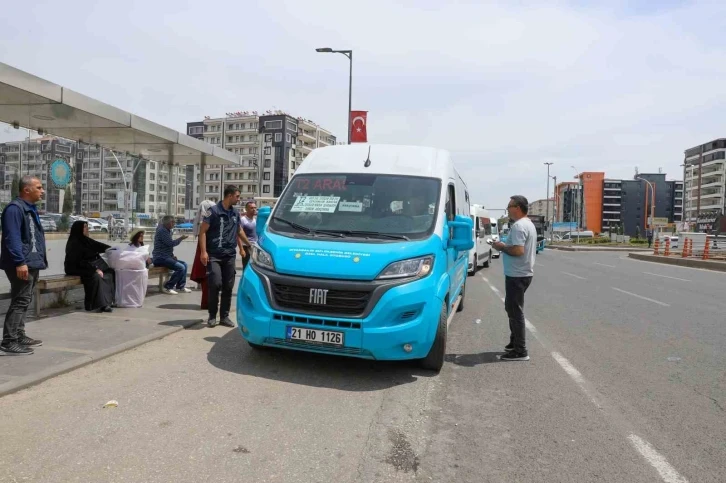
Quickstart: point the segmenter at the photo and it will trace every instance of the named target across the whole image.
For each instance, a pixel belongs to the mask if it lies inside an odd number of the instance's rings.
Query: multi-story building
[[[74,171],[72,184],[73,212],[95,217],[120,216],[125,213],[125,201],[127,192],[126,179],[132,179],[129,213],[135,213],[139,218],[156,219],[168,213],[183,218],[184,212],[186,174],[184,168],[173,167],[171,177],[166,164],[128,156],[123,153],[116,153],[90,145],[79,145],[75,142],[47,136],[36,139],[0,144],[0,177],[6,190],[11,190],[14,176],[35,175],[42,181],[46,189],[46,195],[40,206],[40,211],[58,213],[62,211],[61,190],[57,189],[50,180],[49,171],[52,161],[61,158],[69,162]]]
[[[721,138],[686,150],[684,163],[685,199],[685,220],[690,226],[695,228],[698,216],[710,213],[717,214],[726,214],[726,139]]]
[[[553,216],[553,211],[555,207],[553,201],[555,201],[552,198],[548,199],[542,199],[533,201],[529,205],[528,215],[539,216],[546,216],[549,222],[549,218]]]
[[[557,184],[555,188],[555,222],[571,222],[575,221],[576,201],[579,197],[579,183],[573,182],[563,182]]]
[[[291,116],[281,111],[267,111],[263,116],[254,111],[229,113],[223,118],[206,118],[202,121],[187,123],[187,134],[221,147],[241,156],[243,164],[233,167],[206,165],[203,186],[189,186],[187,190],[194,192],[194,201],[187,204],[187,209],[193,210],[203,198],[217,201],[221,198],[224,187],[231,184],[239,186],[242,200],[257,197],[278,197],[302,161],[312,149],[337,143],[334,135],[311,121]],[[199,177],[199,168],[195,166],[195,178]]]
[[[603,231],[614,231],[622,225],[624,234],[633,236],[639,233],[644,236],[651,214],[651,194],[648,182],[652,185],[655,192],[655,218],[665,220],[669,224],[682,222],[683,206],[683,182],[666,180],[666,175],[662,173],[642,173],[636,175],[633,180],[603,179],[602,220]]]

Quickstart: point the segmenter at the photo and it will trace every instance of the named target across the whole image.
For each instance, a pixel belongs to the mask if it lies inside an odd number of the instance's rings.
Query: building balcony
[[[604,191],[621,191],[621,187],[606,187],[605,186]]]
[[[308,130],[302,129],[298,129],[298,138],[308,139],[314,142],[316,141],[316,133],[317,132]]]

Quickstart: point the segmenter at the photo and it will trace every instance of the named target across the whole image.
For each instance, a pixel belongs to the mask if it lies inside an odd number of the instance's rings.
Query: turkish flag
[[[351,143],[359,142],[360,143],[367,143],[367,111],[350,111],[350,120],[351,128],[350,139]]]

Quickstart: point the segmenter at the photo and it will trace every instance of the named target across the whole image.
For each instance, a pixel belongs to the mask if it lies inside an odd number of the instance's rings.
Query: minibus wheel
[[[425,369],[439,372],[443,366],[446,349],[447,327],[447,321],[448,315],[446,302],[444,302],[441,309],[438,326],[434,342],[427,356],[420,360],[420,365]]]

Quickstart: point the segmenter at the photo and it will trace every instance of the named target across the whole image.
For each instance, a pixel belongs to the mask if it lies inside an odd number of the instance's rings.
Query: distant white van
[[[470,214],[473,224],[474,247],[469,251],[468,274],[472,275],[481,267],[486,268],[490,266],[494,251],[490,245],[486,243],[486,239],[494,239],[492,228],[492,221],[494,225],[496,231],[496,220],[492,220],[487,210],[480,205],[472,204],[470,207]],[[498,231],[496,238],[498,240]]]

